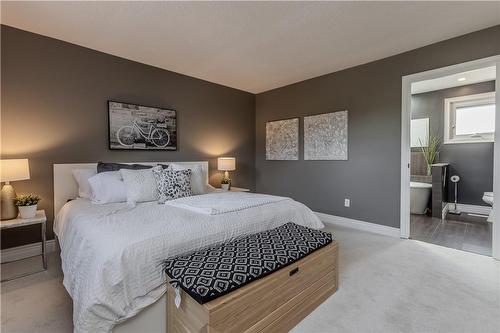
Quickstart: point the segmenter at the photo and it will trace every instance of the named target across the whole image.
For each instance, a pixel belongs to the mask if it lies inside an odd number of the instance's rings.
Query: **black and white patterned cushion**
[[[170,283],[175,287],[180,287],[200,304],[208,302],[289,265],[332,242],[332,234],[302,226],[291,222],[274,229],[243,237],[221,245],[211,247],[165,260],[165,272],[171,278]]]
[[[176,170],[164,169],[160,166],[152,168],[153,174],[156,179],[158,194],[158,199],[159,203],[164,203],[168,200],[171,200],[192,195],[191,186],[191,169],[181,170]]]

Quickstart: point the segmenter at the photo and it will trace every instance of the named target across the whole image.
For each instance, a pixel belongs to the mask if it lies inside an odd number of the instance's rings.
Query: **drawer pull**
[[[291,276],[299,272],[299,267],[297,267],[295,268],[289,272],[289,276]]]

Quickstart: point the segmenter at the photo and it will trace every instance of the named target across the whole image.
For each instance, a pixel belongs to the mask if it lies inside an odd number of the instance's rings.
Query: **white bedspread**
[[[161,262],[168,257],[216,243],[228,241],[236,237],[274,228],[291,221],[301,225],[322,229],[322,224],[312,211],[302,204],[292,200],[281,200],[268,204],[218,215],[207,215],[167,205],[160,205],[155,202],[142,203],[133,208],[124,203],[101,205],[95,205],[86,200],[78,199],[65,204],[56,218],[54,228],[62,247],[61,256],[65,287],[73,299],[73,316],[75,332],[110,332],[115,324],[133,316],[143,308],[153,303],[163,295],[166,289],[165,276],[161,268]],[[226,193],[230,196],[238,193]]]
[[[189,210],[195,212],[208,215],[216,215],[228,213],[261,206],[285,200],[291,200],[290,198],[270,195],[239,192],[219,192],[215,193],[187,197],[166,201],[165,204]]]

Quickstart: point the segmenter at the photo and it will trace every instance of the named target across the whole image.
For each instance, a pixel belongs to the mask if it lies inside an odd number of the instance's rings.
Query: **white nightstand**
[[[229,191],[234,192],[250,192],[250,189],[236,187],[232,186]]]
[[[250,192],[250,189],[245,188],[241,188],[232,186],[229,191],[230,192]],[[216,188],[216,191],[219,192],[225,192],[224,190],[220,188]]]
[[[0,281],[2,282],[11,280],[22,277],[41,272],[47,270],[46,245],[46,216],[44,210],[38,210],[35,217],[28,219],[24,219],[18,218],[9,220],[1,221],[0,226],[0,230],[8,229],[27,226],[36,224],[40,224],[42,243],[42,253],[43,269],[35,272],[32,272],[14,276]],[[1,263],[5,264],[22,260],[29,258],[24,258]]]

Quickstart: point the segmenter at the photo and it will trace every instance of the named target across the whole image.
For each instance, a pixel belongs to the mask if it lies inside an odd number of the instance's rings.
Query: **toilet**
[[[493,192],[484,192],[484,194],[482,200],[486,203],[492,206],[493,206],[494,201],[494,197]],[[493,222],[493,210],[491,210],[487,221],[489,222]]]
[[[418,214],[420,215],[425,214],[432,189],[432,184],[427,183],[415,182],[410,182],[410,210],[411,214]]]

